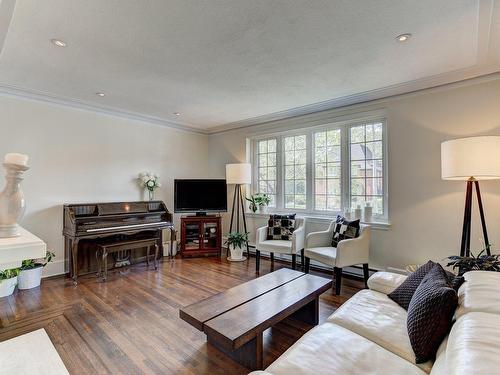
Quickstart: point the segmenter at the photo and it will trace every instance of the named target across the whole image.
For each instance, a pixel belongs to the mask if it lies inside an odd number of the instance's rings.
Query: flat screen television
[[[203,214],[207,212],[223,212],[227,211],[227,188],[225,179],[176,179],[174,182],[174,212],[179,213],[192,213]]]

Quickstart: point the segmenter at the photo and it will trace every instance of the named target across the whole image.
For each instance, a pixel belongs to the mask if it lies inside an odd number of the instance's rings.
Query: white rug
[[[0,374],[19,375],[29,374],[30,375],[67,375],[69,374],[61,359],[46,332],[43,328],[29,333],[22,335],[0,343]]]

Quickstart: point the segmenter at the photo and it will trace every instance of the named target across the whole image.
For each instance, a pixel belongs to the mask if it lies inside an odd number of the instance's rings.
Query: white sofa
[[[407,312],[386,296],[402,282],[406,276],[385,272],[379,272],[373,275],[368,282],[369,289],[362,290],[346,302],[329,317],[326,322],[309,331],[264,371],[252,372],[252,375],[292,375],[312,374],[316,375],[347,374],[400,374],[463,375],[476,374],[481,375],[500,374],[500,273],[478,271],[465,273],[466,282],[459,289],[459,306],[455,314],[455,322],[449,335],[443,340],[434,362],[416,365],[406,328]]]

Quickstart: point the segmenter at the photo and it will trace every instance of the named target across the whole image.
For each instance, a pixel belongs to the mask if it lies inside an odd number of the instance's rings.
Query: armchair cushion
[[[295,218],[296,214],[290,215],[283,215],[271,214],[268,223],[268,227],[267,240],[290,240],[293,234],[295,227]]]
[[[306,248],[304,255],[309,258],[322,263],[330,266],[335,268],[336,263],[337,249],[333,247],[316,247],[312,248]]]
[[[339,215],[336,220],[336,223],[334,229],[332,241],[332,247],[337,247],[340,241],[346,239],[350,239],[358,237],[360,228],[360,219],[350,221]]]

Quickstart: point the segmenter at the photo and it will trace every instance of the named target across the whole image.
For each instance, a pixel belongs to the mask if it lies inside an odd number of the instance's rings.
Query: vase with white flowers
[[[155,190],[161,187],[161,183],[159,183],[159,176],[150,172],[144,172],[139,175],[139,183],[143,188],[147,189],[149,196],[149,201],[154,200],[154,196]]]

